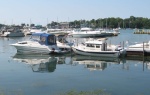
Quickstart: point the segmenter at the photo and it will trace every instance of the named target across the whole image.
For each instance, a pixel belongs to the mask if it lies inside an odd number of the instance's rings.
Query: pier
[[[135,34],[150,34],[150,29],[136,29],[134,33]]]

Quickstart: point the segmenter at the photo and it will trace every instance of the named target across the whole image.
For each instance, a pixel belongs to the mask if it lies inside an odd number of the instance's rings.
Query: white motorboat
[[[116,33],[120,34],[119,30],[122,28],[116,28],[114,29],[113,29],[115,33]]]
[[[79,38],[86,37],[95,37],[95,34],[98,34],[96,35],[101,34],[100,31],[95,31],[90,28],[82,28],[79,30],[74,30],[68,35],[70,35],[76,38],[77,37],[81,37]]]
[[[66,35],[64,34],[69,34],[70,30],[60,29],[55,29],[49,28],[51,29],[47,28],[46,32],[47,30],[47,33],[58,35],[56,34],[61,34]]]
[[[96,56],[111,57],[119,57],[122,52],[123,54],[124,50],[124,49],[118,45],[107,45],[106,40],[107,39],[98,39],[94,40],[95,39],[87,41],[86,41],[83,43],[75,45],[72,46],[72,50],[77,54],[84,55],[92,56]]]
[[[94,37],[102,37],[111,36],[115,35],[111,32],[107,32],[106,30],[94,30],[91,28],[84,27],[86,28],[82,28],[79,30],[74,30],[68,35],[70,35],[76,38],[80,37],[81,38]]]
[[[31,37],[29,41],[23,41],[13,44],[10,45],[13,46],[17,49],[18,54],[19,53],[32,54],[44,54],[59,53],[64,53],[68,51],[64,50],[60,50],[60,49],[57,45],[56,40],[56,36],[52,34],[44,33],[32,33]]]
[[[6,30],[1,31],[1,33],[2,31],[1,36],[6,37],[24,37],[26,35],[19,29],[8,29],[5,31]]]
[[[127,56],[134,55],[142,55],[149,56],[150,54],[150,41],[148,42],[143,43],[139,43],[132,45],[128,46],[126,49]]]
[[[42,29],[40,28],[34,27],[33,27],[29,28],[29,30],[30,34],[35,33],[42,31]]]
[[[64,50],[71,51],[71,46],[74,44],[72,43],[67,41],[66,39],[67,35],[58,35],[57,38],[57,46],[62,50]]]
[[[36,27],[24,27],[23,32],[27,35],[31,35],[32,33],[36,33],[40,32],[47,33],[43,28],[35,26]]]

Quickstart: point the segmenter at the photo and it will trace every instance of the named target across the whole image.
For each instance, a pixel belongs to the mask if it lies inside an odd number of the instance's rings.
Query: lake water
[[[150,83],[149,85],[150,77],[150,63],[149,59],[141,60],[144,58],[139,59],[127,58],[108,58],[96,57],[73,55],[69,54],[65,55],[52,55],[48,56],[44,55],[16,55],[16,49],[8,45],[23,40],[30,38],[29,37],[9,38],[0,37],[0,91],[0,95],[61,95],[67,92],[71,91],[75,91],[79,92],[81,91],[85,92],[90,91],[101,90],[105,93],[104,95],[150,95]],[[117,36],[108,38],[108,42],[115,44],[122,44],[124,40],[125,46],[128,44],[133,44],[137,42],[142,42],[150,40],[150,35],[146,34],[133,34],[134,30],[120,30],[121,33]]]

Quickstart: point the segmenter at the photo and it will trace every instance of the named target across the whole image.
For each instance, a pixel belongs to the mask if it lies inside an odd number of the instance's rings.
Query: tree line
[[[146,29],[150,29],[150,19],[141,17],[138,17],[130,16],[130,18],[123,19],[118,17],[119,18],[110,17],[112,18],[102,18],[104,19],[100,18],[95,20],[96,19],[89,20],[91,21],[81,20],[76,20],[72,22],[69,22],[70,27],[74,28],[78,28],[82,26],[82,25],[86,25],[87,27],[98,28],[131,28],[135,29],[133,28],[144,29],[142,28]]]

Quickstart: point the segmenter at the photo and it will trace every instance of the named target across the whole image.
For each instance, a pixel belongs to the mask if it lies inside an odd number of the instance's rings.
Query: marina
[[[19,42],[24,41],[29,39],[31,35],[28,35],[24,37],[0,37],[0,56],[1,60],[0,73],[0,77],[1,81],[0,86],[0,93],[7,95],[19,94],[24,95],[60,95],[60,94],[72,91],[90,91],[101,90],[105,93],[112,95],[138,95],[140,94],[147,95],[150,93],[148,81],[150,80],[149,74],[150,72],[150,62],[149,57],[139,56],[141,57],[105,57],[85,55],[79,55],[72,52],[65,54],[52,54],[48,55],[38,54],[18,54],[16,48],[9,45]],[[108,37],[107,43],[112,44],[119,45],[125,48],[131,45],[135,45],[137,42],[141,43],[150,41],[149,35],[138,35],[133,34],[134,30],[129,29],[124,30],[123,28],[118,36]],[[73,38],[74,39],[78,39],[78,42],[81,43],[86,39],[83,38]],[[68,41],[73,42],[72,38],[66,38]]]
[[[150,0],[102,0],[35,0],[1,0],[0,13],[1,11],[0,22],[0,91],[0,95],[150,95],[150,85],[149,83],[150,79],[150,20],[149,9]]]

